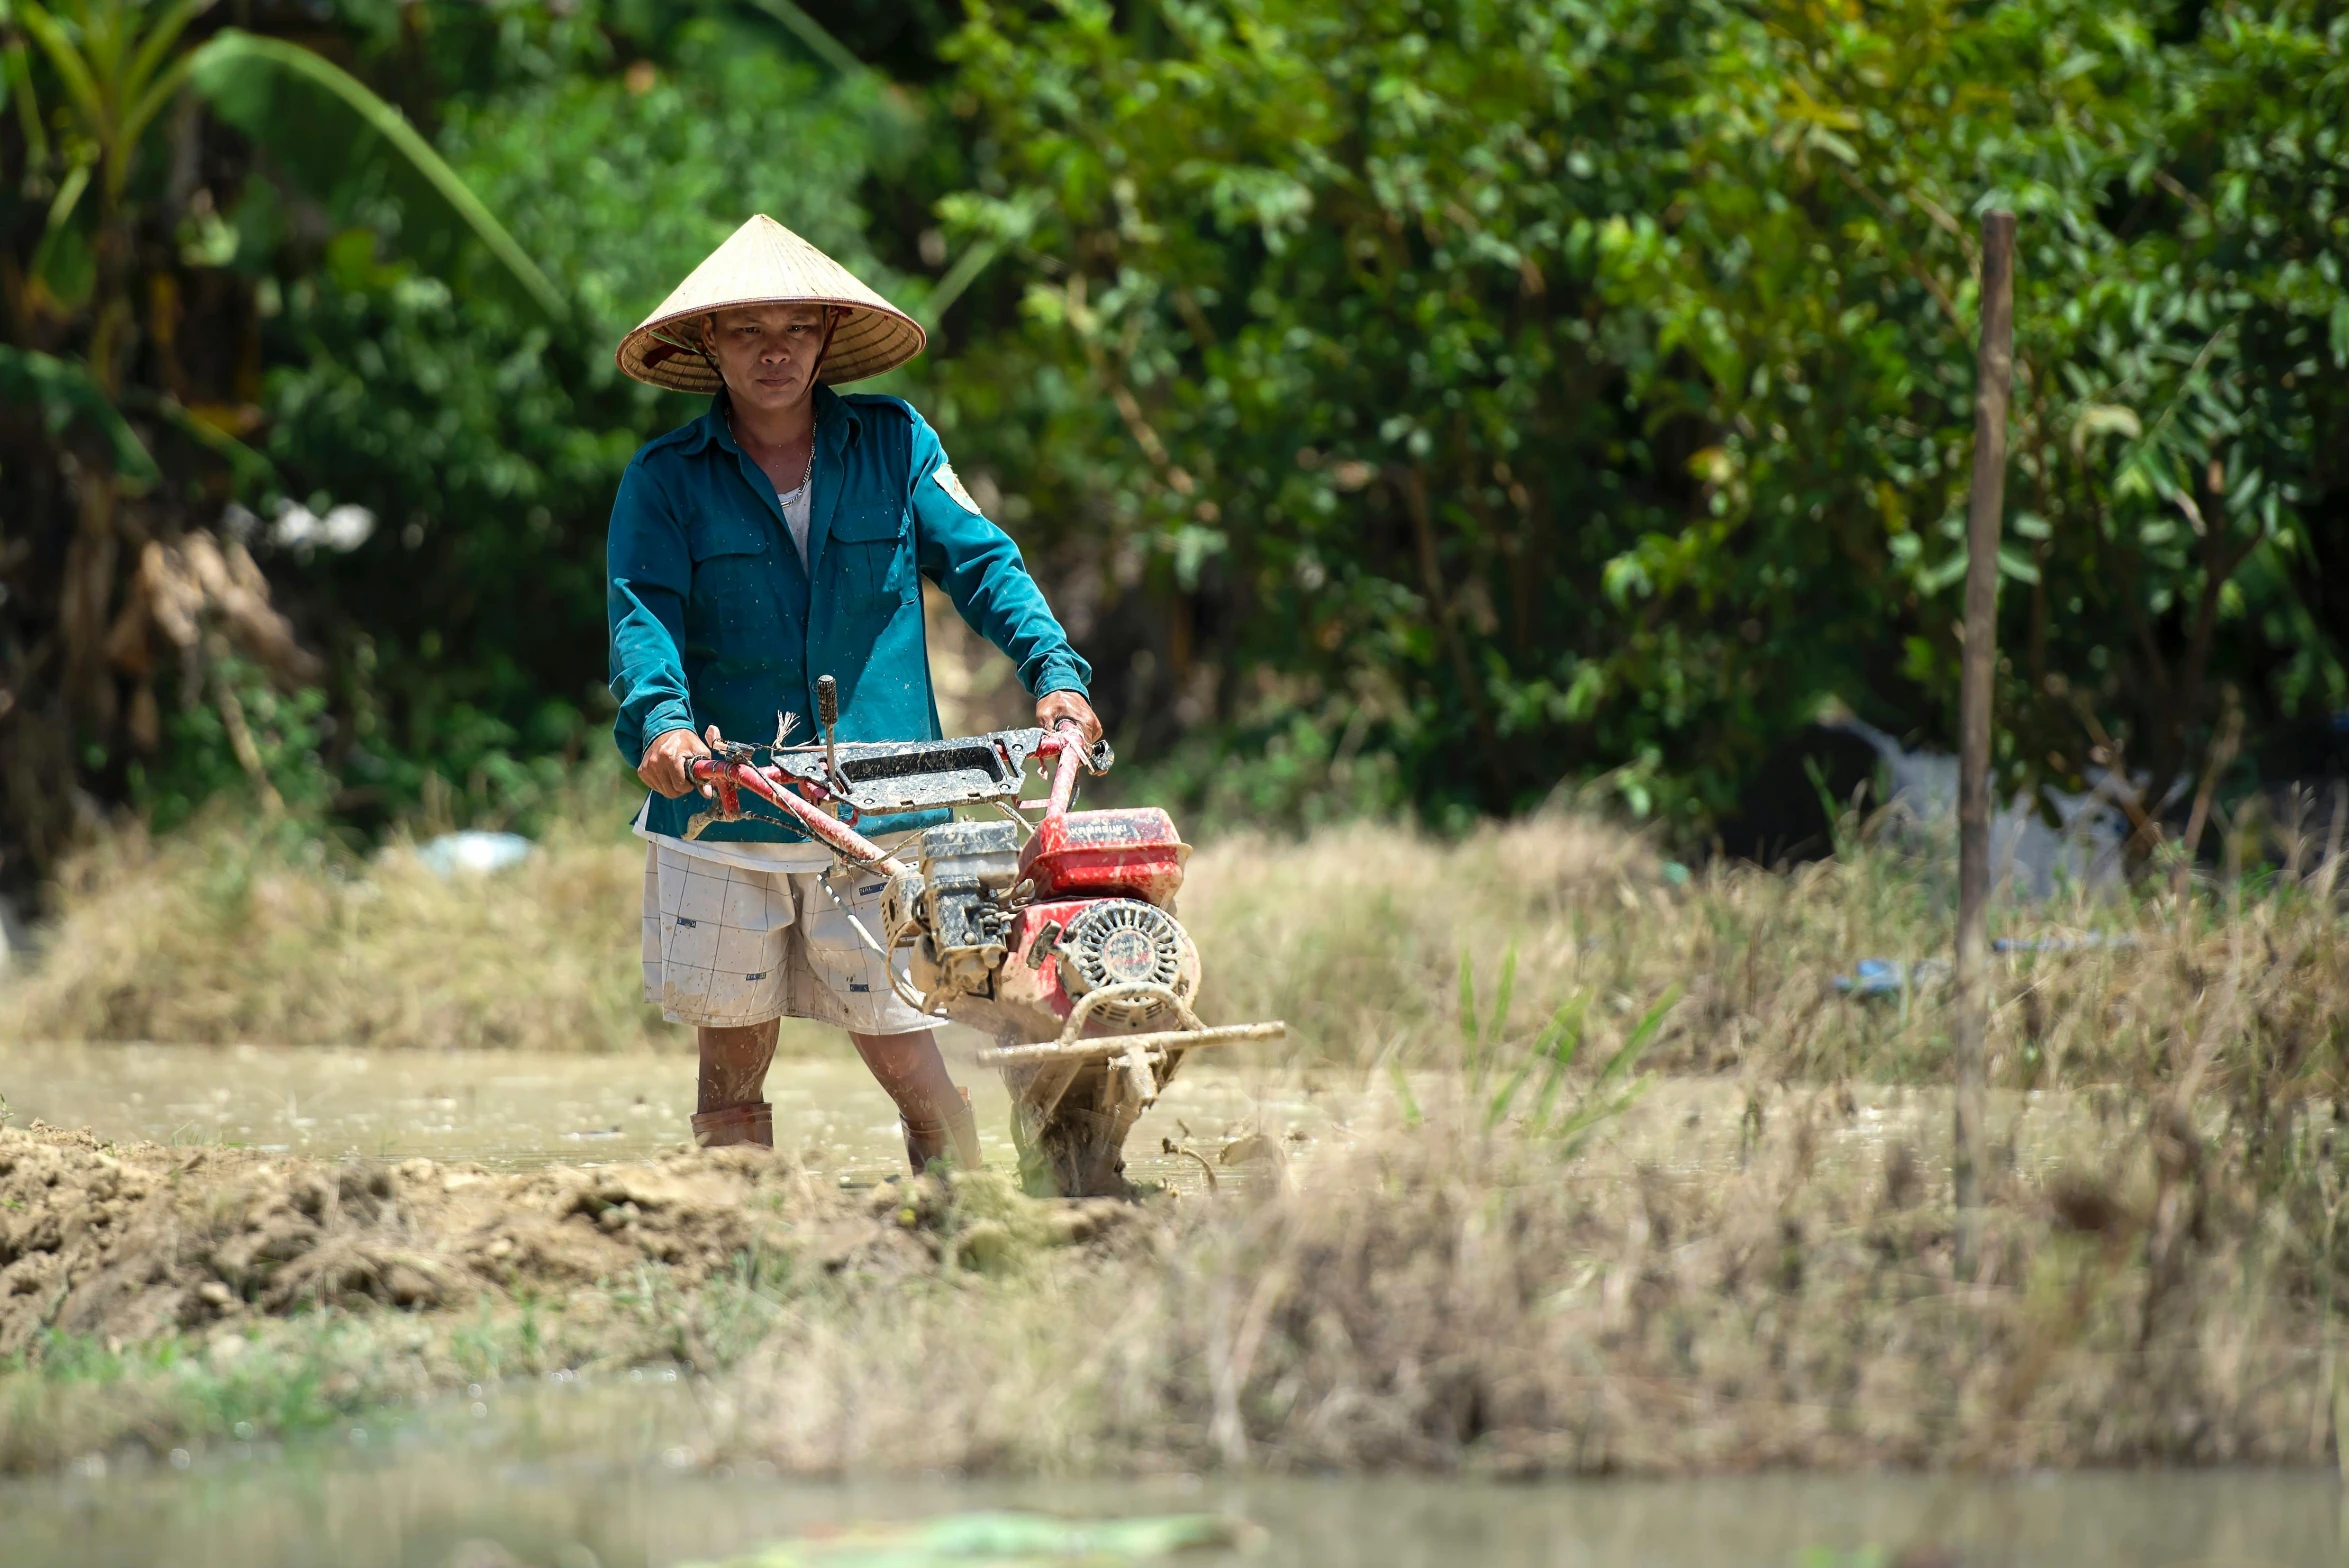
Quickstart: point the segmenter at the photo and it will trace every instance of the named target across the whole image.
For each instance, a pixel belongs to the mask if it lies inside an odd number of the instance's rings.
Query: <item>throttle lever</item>
[[[831,674],[820,675],[815,684],[817,715],[824,742],[827,774],[836,794],[846,795],[846,786],[841,777],[836,758],[835,731],[839,714],[837,682]]]
[[[1064,718],[1057,721],[1048,735],[1052,744],[1047,748],[1048,754],[1058,756],[1073,752],[1078,755],[1086,772],[1095,777],[1103,776],[1113,767],[1115,760],[1114,750],[1106,735],[1087,746],[1082,739],[1082,728],[1075,719]]]

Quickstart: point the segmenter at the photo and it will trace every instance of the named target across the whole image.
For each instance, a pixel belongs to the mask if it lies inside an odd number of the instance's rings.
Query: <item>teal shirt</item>
[[[643,446],[621,479],[607,539],[607,601],[616,746],[633,769],[654,737],[682,726],[759,744],[774,740],[779,712],[797,714],[793,744],[816,738],[814,682],[827,673],[839,683],[840,741],[927,740],[941,735],[929,671],[920,583],[925,577],[941,586],[968,623],[1011,657],[1029,694],[1087,690],[1091,671],[1071,646],[1010,537],[940,482],[947,461],[937,434],[905,401],[888,396],[836,394],[820,384],[815,392],[814,487],[804,568],[771,484],[735,441],[723,413],[723,392],[702,417]],[[746,821],[705,824],[701,840],[777,842],[803,839],[772,808],[745,795]],[[647,829],[681,838],[709,803],[697,794],[673,800],[654,794],[648,802]],[[929,811],[863,819],[860,831],[888,834],[945,820],[949,812]]]

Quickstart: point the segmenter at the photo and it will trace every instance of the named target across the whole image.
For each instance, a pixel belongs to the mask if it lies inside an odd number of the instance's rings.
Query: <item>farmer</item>
[[[921,579],[938,583],[965,619],[1013,660],[1042,727],[1073,719],[1094,742],[1101,728],[1085,694],[1091,670],[1070,644],[1010,538],[985,516],[953,473],[935,431],[902,399],[831,390],[904,364],[924,348],[923,328],[808,243],[763,214],[747,221],[619,345],[618,366],[641,382],[713,396],[705,414],[642,447],[621,479],[607,539],[607,597],[616,744],[651,791],[634,825],[648,843],[642,918],[644,989],[670,1020],[695,1026],[699,1053],[698,1142],[772,1146],[771,1108],[761,1096],[783,1016],[839,1025],[897,1108],[914,1170],[944,1157],[967,1169],[980,1163],[974,1122],[922,1014],[906,1004],[849,917],[877,933],[880,878],[835,866],[831,854],[746,793],[747,817],[724,821],[688,770],[721,736],[756,742],[810,739],[817,677],[836,677],[841,741],[919,740],[941,736],[927,662]],[[946,812],[865,818],[859,830],[888,846]]]

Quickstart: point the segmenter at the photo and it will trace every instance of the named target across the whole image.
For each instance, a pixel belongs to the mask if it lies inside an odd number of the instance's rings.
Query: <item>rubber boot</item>
[[[749,1145],[772,1149],[773,1145],[772,1108],[768,1102],[758,1101],[727,1106],[711,1111],[694,1113],[691,1122],[696,1141],[703,1148]]]
[[[932,1161],[951,1156],[957,1170],[971,1171],[983,1167],[968,1089],[958,1088],[959,1101],[939,1121],[918,1121],[902,1113],[900,1122],[910,1166],[917,1176],[925,1172]]]

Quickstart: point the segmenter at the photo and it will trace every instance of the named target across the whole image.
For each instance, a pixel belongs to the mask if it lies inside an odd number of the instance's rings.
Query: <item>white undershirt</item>
[[[778,491],[777,498],[783,512],[788,530],[802,561],[803,569],[808,568],[808,538],[809,534],[812,484],[812,480],[787,493]]]

